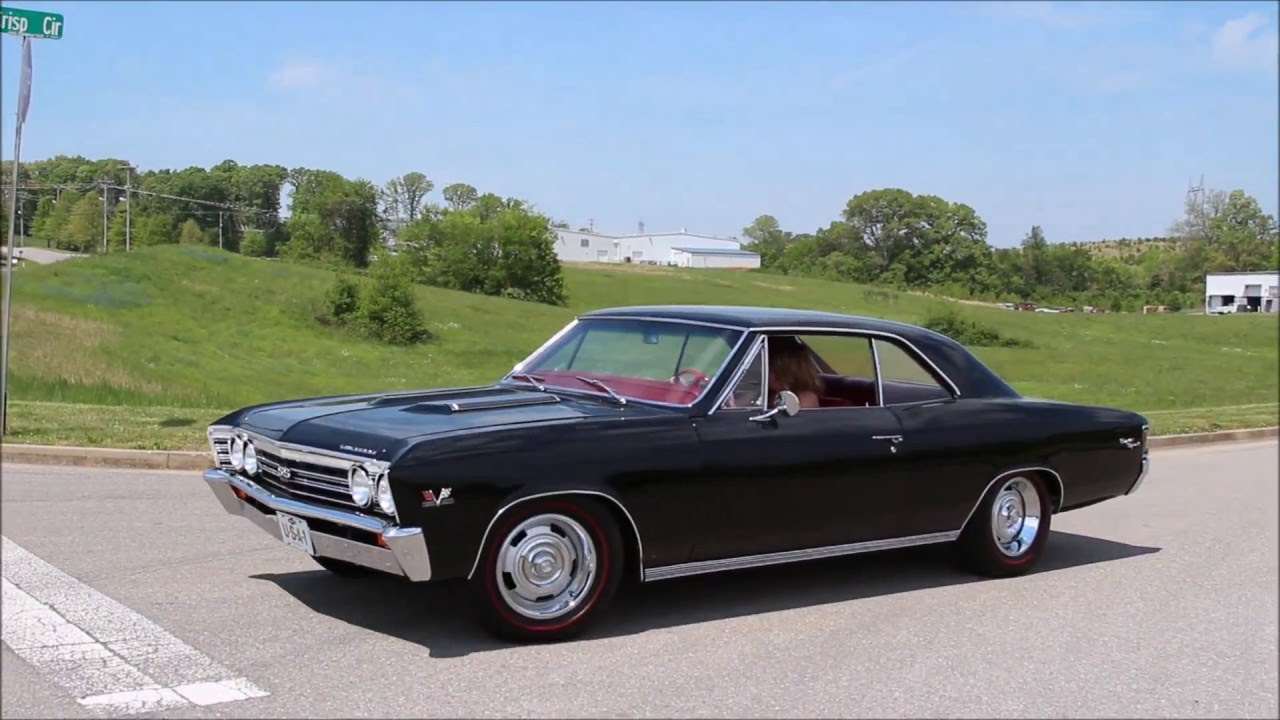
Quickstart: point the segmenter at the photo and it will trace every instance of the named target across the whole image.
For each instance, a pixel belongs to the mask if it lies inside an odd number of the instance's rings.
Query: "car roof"
[[[872,317],[812,310],[777,307],[716,305],[651,305],[604,308],[583,313],[579,317],[610,317],[629,318],[648,317],[722,325],[751,330],[769,327],[835,328],[845,330],[876,330],[897,334],[922,332],[924,328],[895,321]]]

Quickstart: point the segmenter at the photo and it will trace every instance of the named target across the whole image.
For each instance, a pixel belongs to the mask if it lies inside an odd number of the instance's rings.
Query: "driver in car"
[[[789,390],[799,398],[801,408],[820,408],[819,393],[821,389],[821,381],[817,368],[811,359],[809,350],[799,339],[789,336],[773,336],[768,339],[768,359],[769,381],[768,398],[775,398],[780,391]]]

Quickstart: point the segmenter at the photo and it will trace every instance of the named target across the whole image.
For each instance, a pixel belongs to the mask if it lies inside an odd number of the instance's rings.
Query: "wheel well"
[[[1038,476],[1044,481],[1049,494],[1050,495],[1052,512],[1056,514],[1061,510],[1062,506],[1064,492],[1060,476],[1055,472],[1046,468],[1037,468],[1025,470],[1025,474]]]
[[[467,576],[468,580],[473,577],[489,538],[489,534],[499,518],[512,509],[532,500],[565,495],[581,495],[597,499],[612,521],[616,523],[623,541],[624,573],[634,572],[636,577],[643,577],[642,547],[638,532],[638,528],[620,500],[609,494],[595,490],[564,490],[536,494],[520,497],[508,502],[495,513],[481,539],[473,565]]]
[[[1064,490],[1062,481],[1058,473],[1049,467],[1041,466],[1014,467],[995,475],[978,496],[964,523],[960,527],[961,533],[967,528],[978,508],[991,489],[998,481],[1016,475],[1030,475],[1039,477],[1044,481],[1050,497],[1051,510],[1054,514],[1058,513],[1063,505]]]

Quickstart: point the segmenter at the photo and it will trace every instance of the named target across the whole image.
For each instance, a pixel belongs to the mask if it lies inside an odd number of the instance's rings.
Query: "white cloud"
[[[1219,67],[1237,69],[1260,70],[1275,73],[1280,62],[1280,35],[1275,28],[1268,28],[1269,20],[1261,14],[1254,12],[1241,17],[1226,21],[1214,31],[1211,41],[1212,58]]]
[[[280,89],[298,89],[313,88],[320,85],[326,73],[326,67],[321,61],[310,58],[295,57],[284,60],[271,74],[268,79],[268,85],[273,88]]]

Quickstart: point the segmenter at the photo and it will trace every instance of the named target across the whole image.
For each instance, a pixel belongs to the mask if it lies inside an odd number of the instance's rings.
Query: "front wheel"
[[[498,521],[486,542],[473,584],[482,621],[501,638],[519,641],[559,641],[576,636],[605,609],[618,589],[623,567],[622,540],[618,529],[606,510],[593,500],[538,499],[515,507]]]
[[[1024,574],[1032,567],[1042,553],[1050,532],[1052,505],[1044,480],[1039,474],[1018,474],[998,482],[986,493],[957,542],[957,548],[961,562],[972,571],[992,577],[1009,577]]]

